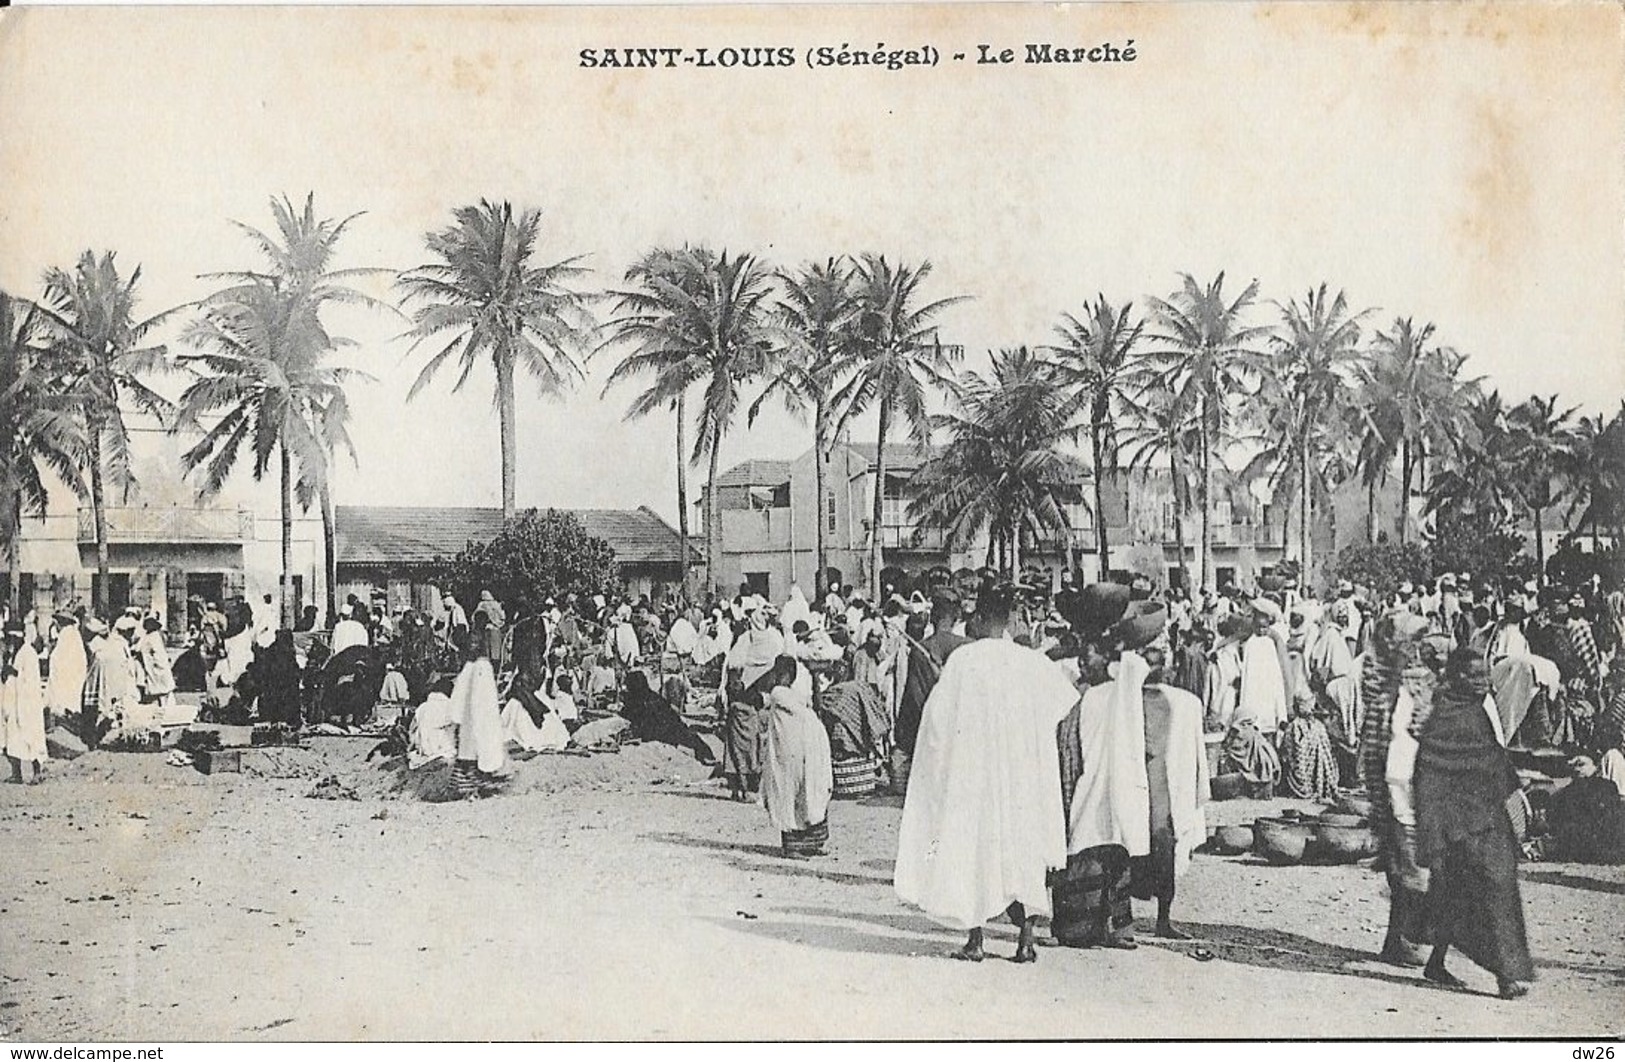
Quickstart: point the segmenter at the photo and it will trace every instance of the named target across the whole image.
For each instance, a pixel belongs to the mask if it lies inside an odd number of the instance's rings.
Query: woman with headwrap
[[[1507,809],[1507,800],[1518,788],[1517,777],[1496,735],[1485,705],[1489,687],[1482,647],[1465,647],[1451,655],[1430,712],[1419,728],[1415,780],[1418,863],[1431,869],[1426,903],[1433,928],[1434,949],[1423,974],[1431,981],[1452,987],[1465,986],[1444,967],[1449,948],[1455,947],[1496,975],[1501,998],[1524,996],[1535,973],[1528,946],[1517,874],[1519,847]]]
[[[794,858],[822,854],[828,841],[828,811],[833,789],[832,757],[828,736],[812,705],[813,685],[810,673],[790,656],[781,656],[775,663],[766,700],[766,752],[761,786],[764,804],[772,824],[780,831],[783,853]]]
[[[1361,697],[1364,708],[1361,743],[1361,769],[1367,795],[1372,805],[1371,822],[1378,835],[1380,864],[1385,869],[1390,895],[1388,926],[1380,958],[1393,965],[1416,966],[1423,962],[1414,945],[1428,942],[1425,897],[1428,873],[1417,864],[1414,807],[1411,782],[1416,744],[1410,733],[1418,702],[1431,699],[1432,685],[1420,662],[1419,640],[1427,628],[1424,620],[1407,611],[1397,610],[1379,617],[1368,629],[1369,642],[1361,667]]]
[[[1282,733],[1280,751],[1285,788],[1295,797],[1329,803],[1335,796],[1339,779],[1338,765],[1328,727],[1324,719],[1311,662],[1322,640],[1317,606],[1310,602],[1301,602],[1293,608],[1293,626],[1288,636],[1289,706],[1292,714]],[[1341,635],[1332,640],[1342,643]]]
[[[761,722],[762,695],[766,692],[755,687],[767,675],[785,649],[781,633],[770,626],[765,608],[756,608],[749,614],[748,625],[728,653],[728,706],[725,719],[726,746],[725,767],[733,799],[743,802],[749,799],[747,793],[757,791],[760,783],[763,738]]]
[[[458,798],[478,795],[482,789],[503,780],[507,772],[508,760],[494,670],[489,655],[489,639],[485,636],[489,620],[484,614],[476,613],[467,640],[466,661],[455,682],[450,697],[450,720],[458,726],[457,750],[452,775],[452,792]]]

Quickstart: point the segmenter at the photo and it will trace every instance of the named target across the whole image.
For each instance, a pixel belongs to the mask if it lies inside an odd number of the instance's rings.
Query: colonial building
[[[281,566],[279,505],[274,477],[257,483],[244,471],[234,474],[219,495],[199,500],[194,484],[180,478],[181,456],[188,442],[127,413],[136,485],[127,499],[109,485],[105,515],[109,548],[109,605],[115,612],[131,605],[158,611],[171,634],[183,632],[189,596],[219,603],[233,596],[257,597],[278,592]],[[90,608],[96,591],[97,549],[93,514],[89,505],[61,483],[49,483],[48,510],[41,518],[24,518],[17,550],[21,605],[43,613],[80,603]],[[292,540],[292,593],[296,604],[322,600],[322,535],[319,514],[295,512]]]
[[[742,584],[773,599],[782,598],[794,582],[810,592],[816,576],[816,473],[813,450],[791,460],[750,459],[719,475],[719,586],[729,591]],[[1165,470],[1120,473],[1105,485],[1103,510],[1113,575],[1145,574],[1164,585],[1178,586],[1180,573],[1171,478]],[[1216,584],[1248,583],[1298,551],[1292,516],[1226,470],[1215,474],[1211,521]],[[988,561],[987,537],[952,550],[942,528],[924,525],[909,514],[915,474],[936,451],[888,444],[880,533],[883,565],[914,573],[934,567],[979,567]],[[873,444],[837,444],[826,464],[824,519],[827,563],[843,583],[867,585],[876,451]],[[1061,493],[1071,532],[1023,545],[1022,559],[1057,573],[1071,563],[1092,579],[1098,572],[1093,479],[1087,470]],[[1331,511],[1318,511],[1310,533],[1317,580],[1322,582],[1337,549],[1365,538],[1367,495],[1357,484],[1339,492]],[[1199,578],[1200,514],[1188,512],[1183,523],[1186,569],[1193,580]],[[1395,500],[1391,488],[1378,492],[1379,526],[1392,526]],[[697,508],[702,526],[706,509],[703,489]]]
[[[386,591],[391,611],[413,606],[436,614],[440,609],[439,565],[457,556],[469,542],[493,539],[504,524],[501,508],[463,507],[337,506],[335,512],[338,598],[354,594],[366,601],[375,589]],[[682,559],[679,534],[647,506],[631,510],[588,509],[568,511],[580,520],[589,535],[605,540],[615,552],[620,577],[630,594],[659,599],[682,585]],[[690,565],[699,558],[691,545]]]

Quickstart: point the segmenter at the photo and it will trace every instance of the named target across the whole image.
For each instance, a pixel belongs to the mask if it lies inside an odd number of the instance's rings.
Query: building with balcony
[[[728,592],[742,585],[773,599],[782,599],[793,582],[810,591],[816,575],[817,517],[814,452],[788,460],[750,459],[719,475],[719,585]],[[1161,585],[1179,586],[1180,572],[1171,478],[1166,471],[1120,472],[1105,484],[1103,513],[1096,514],[1093,479],[1087,469],[1077,482],[1060,489],[1071,532],[1024,545],[1022,559],[1057,574],[1070,564],[1092,579],[1098,574],[1096,518],[1104,519],[1114,578],[1145,574]],[[1296,552],[1295,539],[1289,555],[1287,513],[1226,470],[1216,470],[1211,520],[1216,584],[1247,583]],[[913,573],[936,567],[979,567],[990,559],[986,537],[952,550],[943,529],[923,524],[909,515],[915,474],[937,451],[902,444],[888,444],[880,536],[883,565]],[[874,444],[842,443],[833,449],[826,465],[824,518],[827,562],[843,584],[867,585],[876,451]],[[1355,484],[1339,492],[1333,512],[1317,512],[1312,537],[1318,579],[1324,580],[1325,563],[1340,547],[1364,539],[1366,492]],[[1186,569],[1196,579],[1201,530],[1200,514],[1190,511],[1183,520]],[[1379,491],[1380,520],[1392,521],[1392,490]],[[706,510],[703,488],[695,526],[703,527]]]
[[[247,474],[234,475],[219,495],[202,500],[179,473],[184,442],[136,416],[128,415],[137,485],[127,499],[111,489],[104,509],[109,555],[109,604],[116,611],[131,605],[159,612],[171,633],[184,631],[188,597],[220,602],[235,596],[252,597],[277,593],[281,569],[281,530],[274,482],[254,482]],[[50,483],[45,516],[24,519],[18,546],[19,593],[23,607],[46,612],[80,603],[89,608],[98,589],[96,535],[93,509],[64,485]],[[296,604],[322,601],[322,533],[319,515],[295,513],[292,540],[292,591]]]

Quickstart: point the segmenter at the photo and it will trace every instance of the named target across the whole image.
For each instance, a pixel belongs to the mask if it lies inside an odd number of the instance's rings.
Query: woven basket
[[[879,759],[871,756],[844,760],[836,760],[833,764],[833,797],[837,799],[849,799],[873,794],[879,788]]]

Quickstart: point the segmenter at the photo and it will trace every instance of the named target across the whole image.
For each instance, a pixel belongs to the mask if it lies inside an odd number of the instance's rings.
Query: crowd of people
[[[1156,934],[1181,937],[1172,917],[1177,882],[1207,835],[1204,806],[1211,796],[1289,797],[1321,802],[1363,789],[1389,889],[1390,919],[1379,957],[1455,985],[1444,959],[1454,947],[1497,974],[1503,996],[1521,996],[1531,978],[1515,862],[1543,854],[1531,824],[1542,817],[1558,858],[1625,857],[1625,597],[1580,589],[1478,583],[1454,573],[1380,594],[1345,581],[1320,598],[1279,577],[1260,589],[1158,590],[1146,577],[1085,585],[1070,573],[1003,582],[994,572],[936,572],[890,580],[877,598],[833,582],[811,601],[797,585],[777,604],[748,589],[697,603],[575,594],[502,602],[487,588],[466,604],[448,592],[433,615],[350,596],[326,633],[311,608],[284,630],[268,594],[257,603],[191,603],[186,643],[172,666],[159,617],[133,609],[107,624],[81,611],[6,620],[0,737],[17,782],[41,777],[48,717],[78,712],[81,734],[151,725],[183,689],[258,721],[310,724],[365,722],[379,702],[410,707],[410,765],[448,764],[454,796],[493,792],[509,774],[511,748],[539,752],[584,742],[606,716],[635,739],[671,744],[718,768],[735,800],[761,801],[788,857],[807,858],[827,850],[832,800],[884,790],[904,796],[895,881],[899,897],[969,935],[957,958],[984,959],[982,925],[1005,914],[1020,927],[1016,961],[1035,961],[1040,919],[1061,946],[1135,948],[1132,899],[1157,901]],[[1572,780],[1554,789],[1528,788],[1513,769],[1508,750],[1557,750]]]

